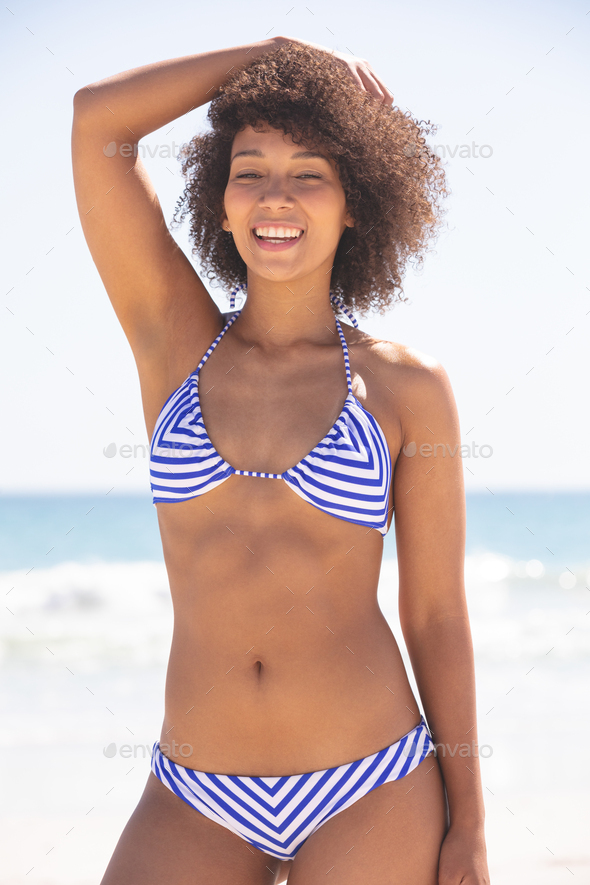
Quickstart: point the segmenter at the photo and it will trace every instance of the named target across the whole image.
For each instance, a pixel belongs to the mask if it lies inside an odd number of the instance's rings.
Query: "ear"
[[[220,219],[220,224],[222,229],[227,232],[229,231],[229,223],[227,217],[227,215],[223,212]]]
[[[345,217],[345,223],[347,227],[354,227],[355,225],[355,221],[350,211],[348,210]]]

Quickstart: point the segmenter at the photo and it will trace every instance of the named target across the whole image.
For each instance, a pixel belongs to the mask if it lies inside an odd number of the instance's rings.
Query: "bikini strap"
[[[236,295],[242,290],[244,290],[244,294],[247,295],[247,288],[244,283],[240,283],[232,290],[229,297],[230,303],[230,310],[234,311],[235,307],[235,303]]]
[[[352,384],[350,366],[349,353],[347,343],[338,318],[336,316],[335,320],[342,346],[344,358],[347,380],[348,392],[352,395]]]
[[[345,305],[342,299],[337,296],[331,292],[330,294],[330,298],[333,304],[337,306],[351,321],[354,327],[358,329],[358,322],[352,313]]]
[[[231,316],[222,330],[204,355],[196,369],[195,374],[199,373],[202,367],[209,358],[223,336],[230,327],[235,321],[241,313],[241,308]]]

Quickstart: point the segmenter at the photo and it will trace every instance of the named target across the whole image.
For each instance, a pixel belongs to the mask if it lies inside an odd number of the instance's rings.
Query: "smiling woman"
[[[243,182],[264,181],[265,158],[260,156],[260,145],[252,139],[254,131],[265,127],[290,136],[292,142],[308,149],[292,153],[292,179],[311,188],[338,180],[354,222],[343,229],[334,260],[331,281],[332,290],[353,310],[386,309],[403,297],[402,279],[408,259],[418,268],[437,233],[443,214],[442,201],[448,192],[442,162],[425,140],[437,127],[414,118],[393,105],[391,99],[379,102],[366,89],[360,89],[339,56],[296,42],[282,43],[279,50],[262,56],[226,81],[208,110],[212,131],[197,135],[181,150],[182,170],[188,184],[176,210],[172,227],[190,216],[189,234],[202,266],[211,271],[208,276],[229,288],[246,282],[247,267],[235,240],[224,238],[218,220],[223,211],[229,166],[232,183],[235,179],[234,160],[238,159]],[[244,158],[259,161],[256,167],[244,164]]]
[[[431,440],[432,427],[449,450],[460,443],[456,406],[445,370],[432,358],[361,332],[351,310],[384,309],[400,297],[405,261],[420,261],[441,217],[438,199],[447,192],[439,160],[424,143],[426,128],[392,105],[394,99],[367,62],[285,38],[158,63],[94,83],[76,95],[72,143],[76,193],[86,240],[136,359],[150,444],[150,476],[176,619],[167,674],[165,716],[146,788],[114,851],[102,885],[203,885],[207,883],[312,885],[333,870],[339,884],[488,885],[478,758],[436,757],[428,722],[440,744],[476,743],[473,662],[463,580],[465,506],[460,459],[447,458],[427,473],[414,453]],[[101,145],[137,139],[211,99],[211,132],[195,136],[182,152],[186,187],[175,217],[178,224],[188,213],[193,246],[210,278],[248,293],[244,308],[223,315],[166,228],[155,193],[136,152],[105,157]],[[398,645],[376,601],[384,538],[395,514],[399,569],[400,617],[426,716],[412,691]],[[352,326],[338,320],[338,309],[352,319]]]

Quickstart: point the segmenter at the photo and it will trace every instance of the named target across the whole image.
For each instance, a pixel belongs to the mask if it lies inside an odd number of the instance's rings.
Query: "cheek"
[[[251,195],[248,194],[246,188],[234,187],[230,184],[226,188],[224,195],[224,204],[227,212],[239,212],[246,206],[251,204],[252,200]]]
[[[342,202],[332,190],[322,191],[316,191],[300,195],[300,203],[303,209],[308,215],[311,221],[327,231],[339,226],[342,213]]]

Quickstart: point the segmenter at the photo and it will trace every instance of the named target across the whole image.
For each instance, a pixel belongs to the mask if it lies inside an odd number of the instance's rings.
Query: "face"
[[[250,125],[236,135],[232,146],[230,171],[224,197],[225,212],[221,219],[224,230],[231,230],[235,244],[249,271],[267,280],[282,282],[309,277],[308,283],[317,275],[319,279],[331,269],[338,244],[346,226],[352,227],[354,222],[347,208],[345,196],[334,162],[321,148],[310,152],[305,145],[294,144],[290,136],[266,126],[263,131],[256,131]]]

